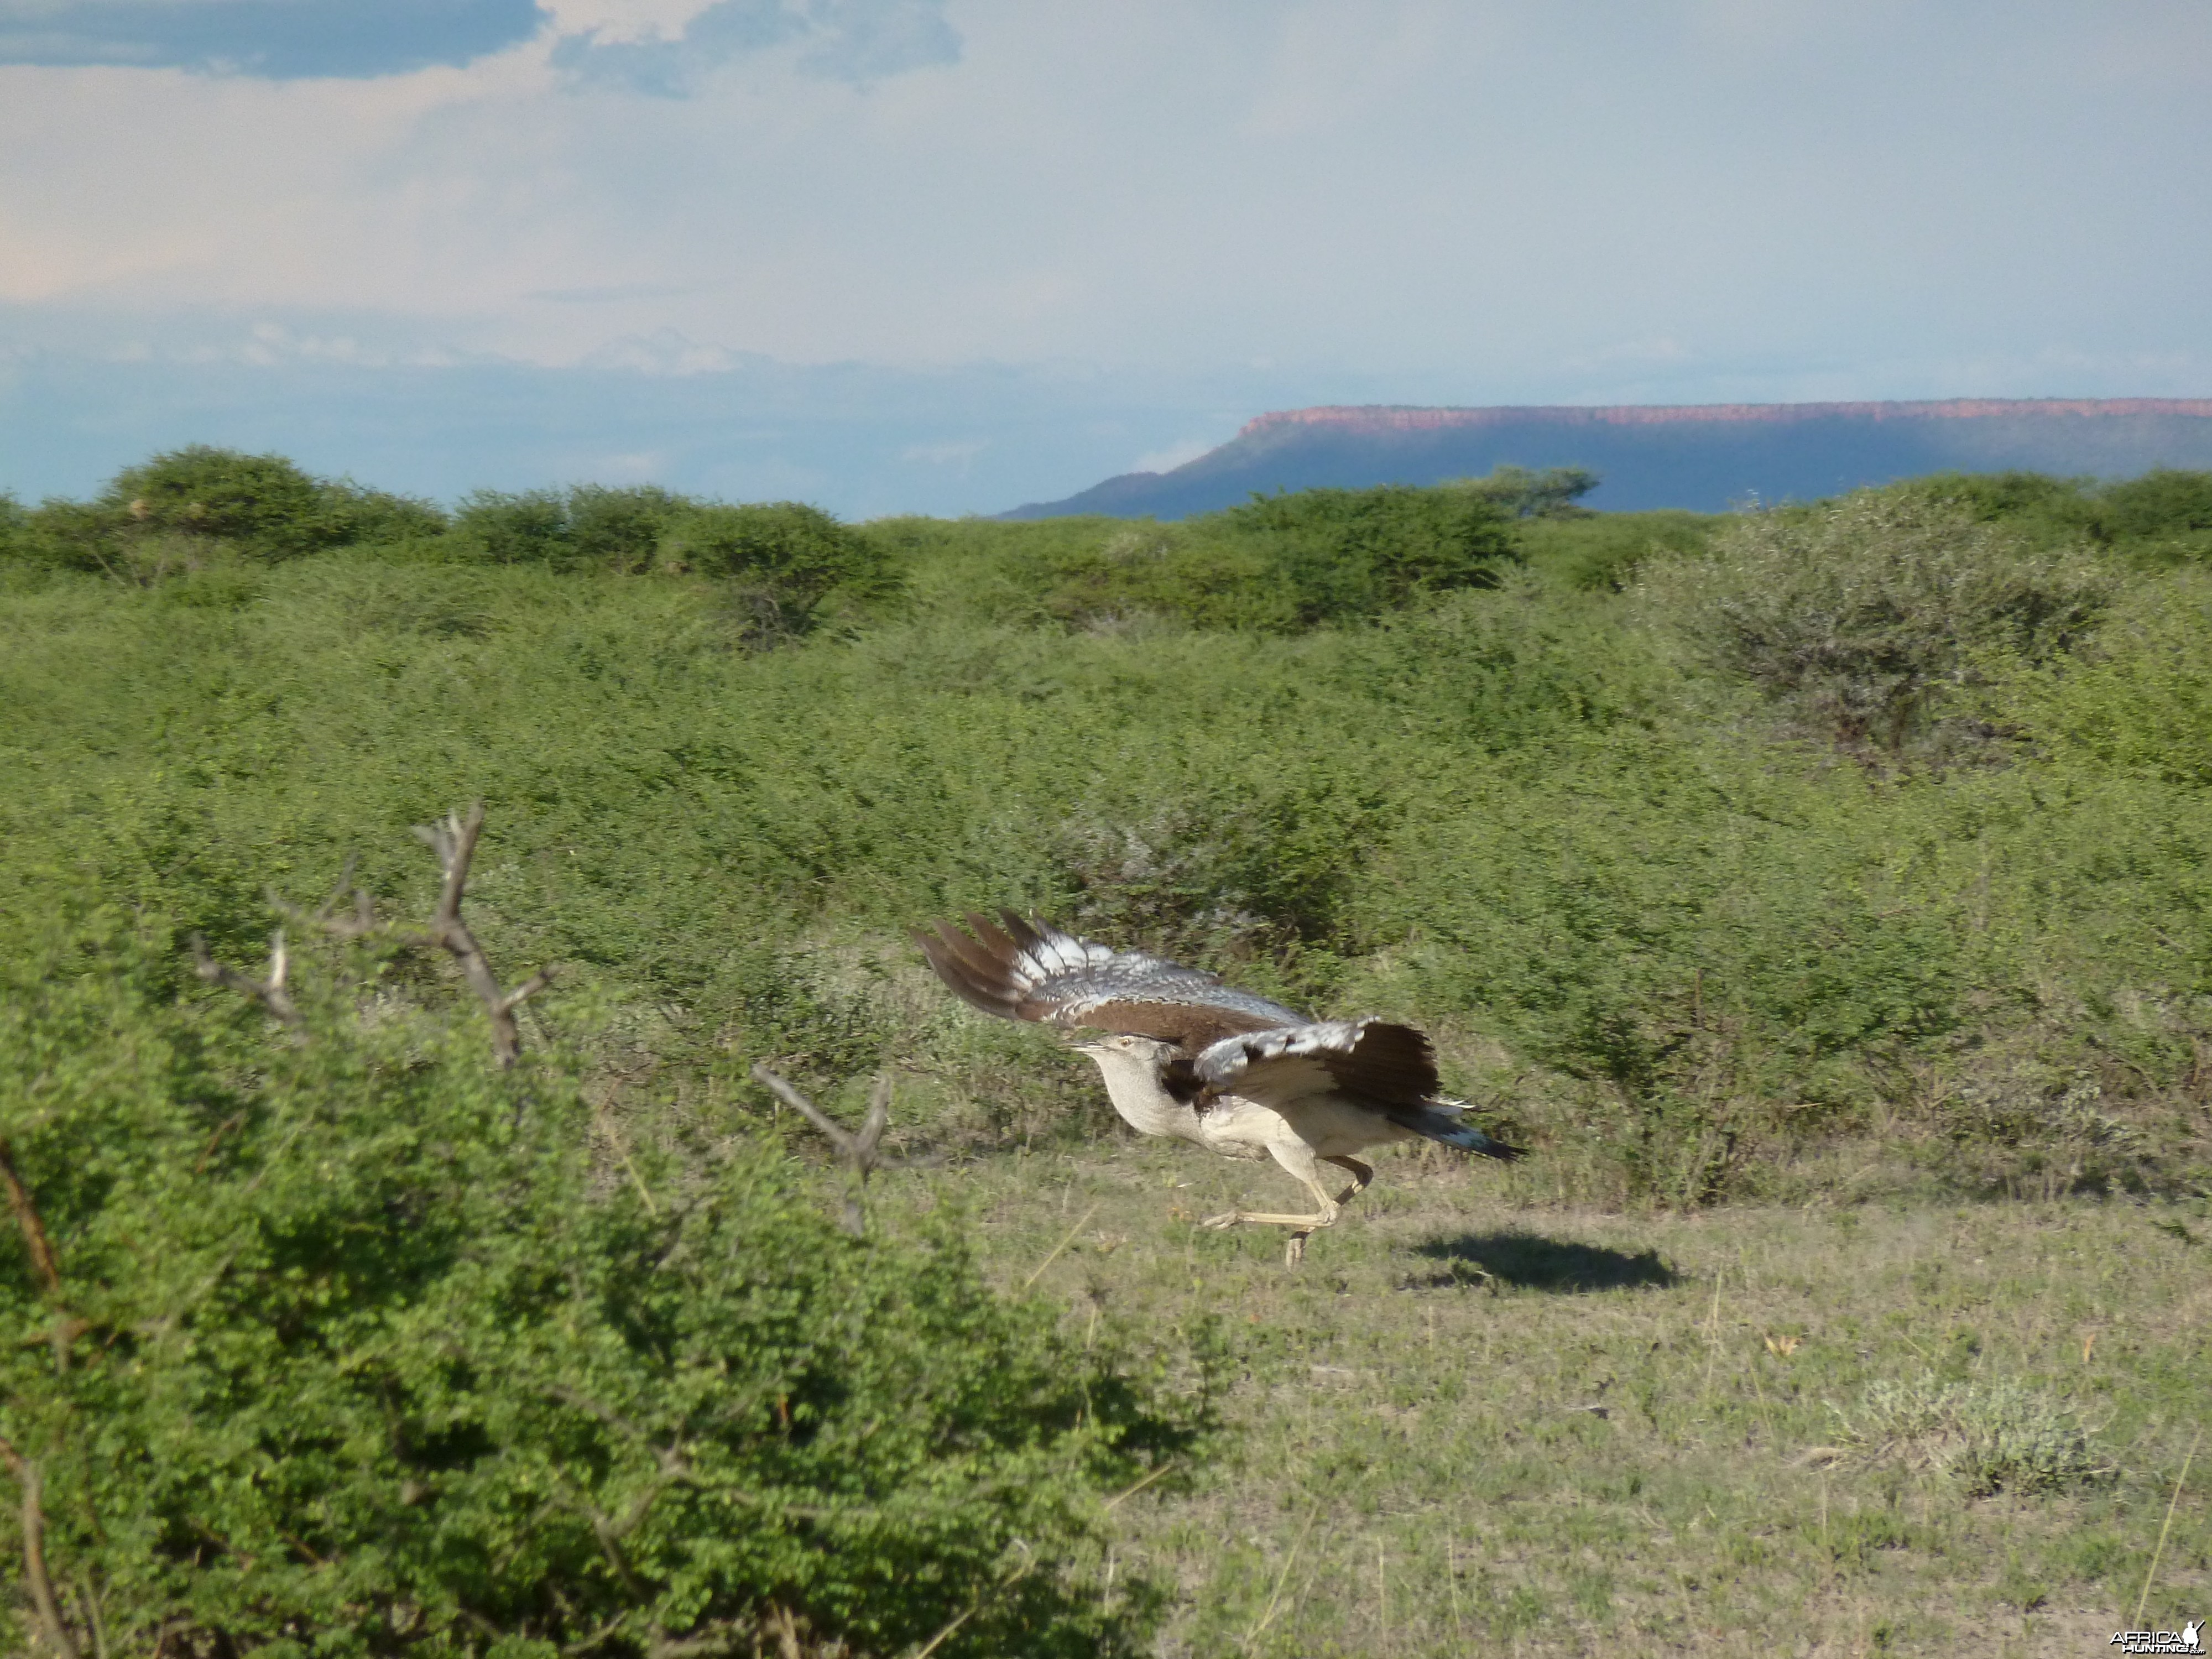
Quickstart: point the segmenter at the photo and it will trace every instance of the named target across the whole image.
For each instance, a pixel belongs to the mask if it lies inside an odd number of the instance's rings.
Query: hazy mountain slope
[[[1590,466],[1605,480],[1589,504],[1612,510],[1679,507],[1715,511],[1752,495],[1765,500],[1814,497],[1936,471],[2026,469],[2067,475],[2131,476],[2157,465],[2212,469],[2212,399],[2014,400],[1745,405],[1486,408],[1322,407],[1262,415],[1230,442],[1171,471],[1116,476],[1062,501],[1024,505],[1002,516],[1022,520],[1090,513],[1175,519],[1237,503],[1255,492],[1397,483],[1420,484],[1486,473],[1498,465]]]

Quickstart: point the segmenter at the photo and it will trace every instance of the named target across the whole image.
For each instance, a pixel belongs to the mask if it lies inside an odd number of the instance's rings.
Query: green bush
[[[454,516],[454,539],[465,558],[495,564],[535,564],[557,570],[599,570],[633,574],[650,568],[663,536],[674,520],[694,510],[694,502],[657,486],[610,487],[583,485],[517,493],[477,490],[464,499]]]
[[[227,542],[264,559],[296,556],[331,543],[324,492],[315,480],[283,456],[247,454],[201,444],[162,453],[116,475],[97,503],[149,533],[181,535]]]
[[[447,514],[434,504],[420,499],[363,488],[347,478],[319,484],[326,538],[325,546],[384,545],[423,541],[443,535],[450,525]]]
[[[339,481],[317,480],[280,455],[252,455],[204,445],[164,453],[120,472],[90,504],[51,500],[22,520],[15,539],[16,556],[35,565],[96,572],[139,586],[227,565],[264,565],[356,543],[398,543],[437,536],[446,528],[444,514],[429,503]]]
[[[2212,472],[2158,468],[2132,480],[2109,485],[2099,493],[2094,526],[2100,538],[2124,546],[2135,546],[2166,561],[2212,562]]]
[[[2212,473],[2159,467],[2132,479],[2100,484],[2087,478],[2059,478],[2025,471],[1987,474],[1937,473],[1893,488],[1918,499],[1950,503],[1982,522],[2003,525],[2039,546],[2056,547],[2088,540],[2160,563],[2212,559]]]
[[[1659,510],[1633,513],[1535,516],[1516,526],[1516,535],[1531,571],[1545,578],[1584,591],[1617,591],[1628,586],[1647,561],[1666,556],[1702,555],[1724,517],[1682,511]]]
[[[1265,497],[1196,520],[1200,528],[1255,539],[1267,550],[1270,580],[1284,586],[1300,625],[1363,620],[1405,605],[1418,596],[1462,587],[1495,586],[1503,568],[1522,557],[1502,507],[1470,489],[1386,486],[1362,490],[1322,489]]]
[[[1295,593],[1278,578],[1276,562],[1259,541],[1151,523],[1112,527],[1111,534],[1069,544],[1043,544],[1014,566],[1044,617],[1096,631],[1110,629],[1152,617],[1209,630],[1288,631],[1298,625]]]
[[[520,493],[477,490],[462,498],[453,515],[453,538],[465,556],[484,562],[503,565],[540,565],[558,570],[574,567],[574,540],[563,492],[544,489]]]
[[[712,578],[729,585],[747,619],[747,632],[769,640],[796,637],[811,629],[833,594],[858,604],[881,598],[896,586],[896,574],[878,545],[815,507],[794,502],[695,507],[672,520],[659,538],[658,567],[671,573]]]
[[[1470,488],[1388,489],[1367,491],[1312,490],[1269,498],[1176,525],[1085,517],[1020,524],[885,520],[862,532],[905,567],[910,603],[932,615],[995,623],[1053,623],[1101,634],[1160,623],[1213,633],[1301,634],[1325,625],[1357,625],[1457,589],[1492,587],[1521,556],[1515,522],[1498,504]],[[1550,526],[1568,521],[1547,518],[1518,522]]]
[[[645,1143],[593,1162],[594,1115],[571,1059],[544,1054],[507,1073],[488,1063],[476,1018],[452,1022],[419,1000],[430,981],[397,941],[305,949],[291,975],[299,1030],[278,1031],[245,999],[189,985],[167,936],[96,902],[14,921],[0,974],[0,1144],[18,1218],[0,1249],[0,1419],[18,1490],[35,1479],[45,1566],[85,1652],[481,1653],[651,1655],[684,1641],[744,1650],[783,1629],[860,1654],[903,1652],[959,1624],[944,1653],[1131,1652],[1144,1624],[1144,1586],[1108,1613],[1086,1573],[1099,1499],[1188,1447],[1200,1419],[1105,1351],[1062,1340],[1052,1310],[1000,1300],[978,1279],[952,1220],[912,1241],[849,1238],[772,1142]],[[15,1534],[0,1577],[21,1592],[26,1537]]]
[[[2076,545],[2093,534],[2097,514],[2092,481],[2015,470],[1992,473],[1938,472],[1891,487],[1889,494],[1950,507],[1984,524],[2000,524],[2038,546]]]
[[[2060,663],[2018,669],[2001,678],[1988,702],[1990,714],[2051,748],[2057,756],[2094,772],[2129,774],[2199,789],[2212,787],[2212,573],[2185,568],[2160,576],[2124,594],[2089,644]]]
[[[648,570],[669,526],[693,507],[689,500],[658,486],[607,487],[585,484],[570,489],[566,501],[568,532],[574,557],[586,568],[628,573]]]
[[[2081,637],[2110,595],[2110,579],[2082,562],[2038,551],[2000,526],[1982,522],[1943,498],[1906,490],[1863,491],[1829,505],[1747,515],[1719,532],[1707,558],[1674,558],[1650,565],[1638,586],[1646,604],[1719,665],[1746,678],[1846,746],[1877,745],[1893,753],[1928,726],[1947,691],[1974,678],[1978,653],[1999,653],[2032,663],[2063,652]]]
[[[1553,467],[1539,471],[1510,464],[1496,466],[1486,477],[1448,480],[1443,488],[1463,490],[1490,501],[1512,518],[1555,519],[1586,516],[1589,511],[1576,505],[1582,497],[1597,488],[1601,480],[1597,473],[1583,467]]]

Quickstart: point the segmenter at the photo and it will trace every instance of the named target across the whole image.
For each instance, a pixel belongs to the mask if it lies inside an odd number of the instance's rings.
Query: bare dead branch
[[[639,1596],[643,1594],[643,1587],[624,1554],[613,1521],[596,1508],[589,1508],[586,1514],[604,1555],[631,1595]]]
[[[229,1133],[244,1126],[247,1115],[241,1111],[226,1119],[217,1126],[206,1142],[199,1157],[196,1161],[192,1172],[196,1177],[204,1173],[222,1142]]]
[[[888,1073],[879,1077],[872,1095],[869,1110],[858,1135],[848,1131],[831,1120],[793,1085],[760,1062],[753,1064],[750,1075],[799,1114],[830,1140],[840,1154],[861,1176],[880,1167],[898,1167],[898,1161],[878,1156],[877,1147],[887,1123],[891,1083]]]
[[[373,900],[366,890],[352,884],[357,855],[349,853],[331,896],[313,912],[307,911],[283,898],[273,888],[264,889],[270,907],[300,925],[314,928],[342,940],[357,939],[380,931],[380,925],[374,914]],[[350,894],[352,914],[340,915],[340,907]]]
[[[48,1297],[58,1298],[61,1290],[61,1281],[51,1242],[28,1190],[15,1165],[11,1147],[6,1139],[0,1138],[0,1185],[4,1185],[12,1212],[22,1234],[34,1270]]]
[[[520,987],[505,996],[502,1006],[510,1011],[519,1006],[531,997],[551,984],[555,976],[554,970],[549,967],[539,969]]]
[[[415,833],[438,856],[445,877],[437,908],[426,936],[455,957],[465,980],[487,1010],[492,1026],[495,1053],[501,1069],[512,1068],[520,1054],[521,1035],[514,1011],[553,981],[554,969],[542,968],[513,992],[503,991],[483,951],[462,919],[461,910],[468,875],[483,821],[483,802],[473,803],[465,820],[452,812],[442,823],[416,827]]]
[[[3,1437],[0,1437],[0,1462],[21,1486],[21,1525],[26,1580],[45,1638],[64,1659],[80,1659],[80,1648],[64,1622],[44,1556],[44,1524],[41,1473],[38,1466]]]
[[[888,1124],[893,1079],[888,1071],[879,1073],[872,1091],[870,1103],[860,1130],[856,1133],[843,1129],[788,1082],[758,1061],[750,1067],[750,1076],[799,1113],[830,1142],[855,1179],[845,1200],[841,1224],[851,1234],[859,1237],[866,1232],[862,1196],[868,1176],[878,1169],[896,1170],[917,1166],[919,1161],[887,1157],[878,1150]]]
[[[289,959],[281,927],[272,934],[270,965],[266,980],[260,982],[214,959],[208,951],[204,936],[195,932],[190,939],[198,976],[258,1001],[272,1018],[304,1038],[304,1022],[285,985]]]
[[[55,1310],[55,1320],[45,1340],[52,1349],[57,1371],[65,1371],[69,1368],[71,1344],[90,1327],[88,1321],[69,1315],[62,1304],[62,1284],[50,1238],[30,1193],[15,1164],[12,1149],[4,1138],[0,1138],[0,1185],[6,1188],[9,1202],[24,1240],[35,1273],[46,1296]]]

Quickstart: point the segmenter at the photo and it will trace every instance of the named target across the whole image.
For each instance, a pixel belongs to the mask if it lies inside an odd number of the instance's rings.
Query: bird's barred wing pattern
[[[1263,998],[1225,986],[1217,976],[1134,951],[1118,951],[1002,910],[997,921],[976,912],[966,917],[966,931],[947,921],[913,936],[934,972],[955,994],[979,1009],[999,1017],[1147,1036],[1176,1044],[1193,1054],[1232,1034],[1302,1025],[1303,1016]]]
[[[1342,1093],[1377,1107],[1423,1107],[1436,1104],[1440,1084],[1432,1046],[1421,1032],[1407,1026],[1369,1018],[1352,1021],[1321,1022],[1225,1037],[1206,1048],[1188,1066],[1188,1073],[1205,1094],[1234,1095],[1273,1107],[1316,1094]]]

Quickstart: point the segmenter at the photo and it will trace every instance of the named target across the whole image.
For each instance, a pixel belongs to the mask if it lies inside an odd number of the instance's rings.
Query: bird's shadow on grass
[[[1415,1253],[1445,1264],[1442,1271],[1411,1276],[1404,1288],[1419,1289],[1485,1284],[1566,1294],[1645,1287],[1668,1287],[1678,1283],[1680,1277],[1652,1249],[1632,1253],[1508,1229],[1433,1240],[1415,1247]]]

